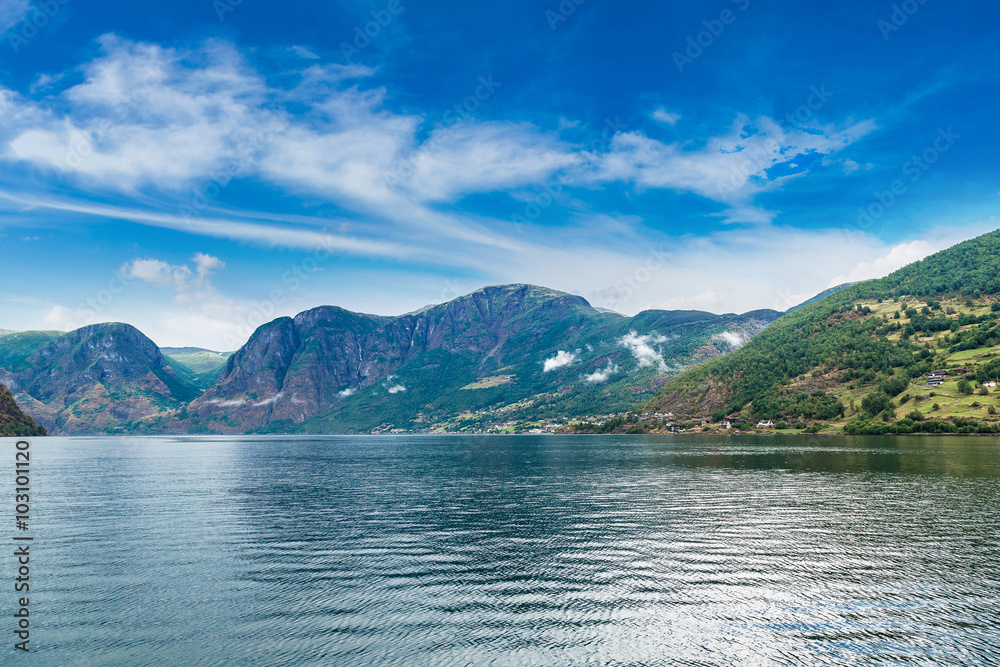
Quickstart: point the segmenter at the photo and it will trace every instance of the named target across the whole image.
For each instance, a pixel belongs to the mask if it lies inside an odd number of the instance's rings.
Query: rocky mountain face
[[[47,435],[46,430],[35,422],[32,418],[24,414],[17,405],[10,391],[7,387],[0,385],[0,437],[17,436],[28,436]]]
[[[633,318],[595,310],[583,298],[529,285],[489,287],[438,306],[395,318],[364,315],[325,306],[261,326],[244,347],[230,357],[216,384],[190,405],[178,429],[240,432],[259,429],[325,431],[367,430],[383,425],[409,429],[447,421],[457,414],[489,408],[535,408],[535,413],[592,412],[632,405],[655,391],[667,375],[698,359],[714,357],[747,341],[779,315],[773,311],[723,316],[691,311],[648,311]]]
[[[7,354],[7,366],[0,370],[0,381],[9,386],[27,412],[53,433],[109,433],[133,430],[137,421],[173,412],[197,396],[199,392],[180,378],[151,340],[129,324],[110,323],[88,326],[52,339],[41,337],[23,342],[19,349],[20,357]],[[13,341],[13,335],[0,338],[0,344]]]

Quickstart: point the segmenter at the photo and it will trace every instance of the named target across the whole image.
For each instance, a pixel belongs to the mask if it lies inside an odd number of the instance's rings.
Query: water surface
[[[29,657],[0,648],[0,663],[32,665],[524,665],[528,664],[691,665],[1000,665],[1000,440],[983,438],[691,437],[512,437],[343,437],[33,438],[32,647]],[[12,607],[13,559],[0,562],[4,610]],[[13,440],[5,440],[2,470],[13,472]],[[5,611],[0,636],[10,637],[13,624]]]

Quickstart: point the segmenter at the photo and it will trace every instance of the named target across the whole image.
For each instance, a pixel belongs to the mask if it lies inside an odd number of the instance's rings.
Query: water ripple
[[[754,438],[329,438],[223,438],[48,439],[35,441],[37,529],[32,575],[34,652],[18,663],[45,665],[825,665],[1000,665],[1000,444],[994,439]]]

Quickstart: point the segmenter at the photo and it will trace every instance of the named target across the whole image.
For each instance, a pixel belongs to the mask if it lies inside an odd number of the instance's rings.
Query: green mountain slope
[[[1000,373],[1000,329],[1000,274],[996,266],[1000,253],[1000,230],[974,239],[904,268],[883,279],[859,283],[783,316],[742,349],[696,368],[672,380],[646,407],[647,411],[668,412],[691,419],[734,420],[755,423],[759,420],[799,422],[854,432],[992,431],[996,428],[998,403],[994,388],[981,385]],[[927,387],[927,375],[934,370],[948,370],[948,379],[939,387]]]
[[[163,347],[161,351],[177,374],[185,380],[202,390],[206,390],[216,382],[229,357],[232,352],[217,352],[195,347],[175,348]]]
[[[29,331],[27,332],[15,332],[0,337],[0,368],[6,369],[11,372],[20,372],[28,368],[27,359],[35,352],[63,335],[63,332],[45,331]]]
[[[22,412],[15,402],[13,396],[8,388],[0,383],[0,437],[17,436],[30,436],[47,435],[46,430],[37,424],[33,419]]]

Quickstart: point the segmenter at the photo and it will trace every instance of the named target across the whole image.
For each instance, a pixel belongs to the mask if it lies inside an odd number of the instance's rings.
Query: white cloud
[[[554,357],[544,360],[543,365],[543,372],[548,372],[571,365],[577,358],[577,355],[573,353],[559,350]]]
[[[848,274],[837,276],[830,281],[829,288],[848,282],[854,282],[883,277],[907,265],[920,260],[934,253],[937,249],[927,241],[919,240],[906,243],[901,243],[891,248],[888,253],[875,259],[858,262]]]
[[[589,383],[605,383],[610,377],[610,376],[618,372],[619,367],[609,362],[605,368],[584,376],[584,380]]]
[[[521,123],[478,123],[464,122],[436,130],[411,160],[413,171],[410,187],[415,197],[435,201],[451,200],[460,194],[498,190],[542,182],[561,170],[580,163],[582,157],[573,153],[571,147],[540,131],[532,125]]]
[[[651,117],[656,121],[673,126],[681,119],[681,115],[673,112],[668,111],[664,108],[661,107],[654,111]]]
[[[44,317],[42,321],[45,329],[64,331],[74,330],[87,324],[90,322],[82,322],[72,310],[60,305],[56,305],[51,308]]]
[[[248,399],[242,398],[238,399],[226,400],[214,399],[210,399],[206,401],[209,404],[216,405],[222,407],[236,407],[244,405],[248,403]]]
[[[725,331],[718,335],[717,339],[721,340],[731,347],[736,348],[742,347],[746,343],[742,335],[738,333]]]
[[[210,281],[212,274],[226,265],[216,257],[198,252],[190,259],[195,267],[193,271],[189,266],[173,265],[158,259],[137,259],[127,263],[121,268],[121,274],[126,277],[138,279],[152,284],[173,287],[179,294],[207,290],[211,290]]]
[[[389,394],[394,394],[407,391],[407,388],[402,384],[397,384],[388,388],[387,390]]]
[[[630,350],[640,367],[646,367],[657,366],[660,371],[666,371],[667,368],[662,354],[652,347],[654,345],[668,341],[667,337],[650,334],[640,336],[634,330],[625,336],[619,339],[620,344]]]
[[[357,390],[353,388],[347,388],[337,393],[337,395],[342,398],[346,398],[351,396],[355,394]]]
[[[294,54],[301,58],[309,60],[319,60],[320,57],[311,50],[305,47],[298,45],[296,45],[290,48]]]
[[[450,212],[454,201],[470,193],[512,189],[522,193],[544,183],[558,183],[566,189],[624,183],[638,190],[660,188],[692,193],[723,205],[729,220],[768,222],[775,213],[756,204],[756,196],[781,187],[792,176],[768,177],[771,167],[801,164],[803,156],[818,155],[836,163],[840,151],[875,129],[872,121],[787,130],[770,119],[740,116],[699,143],[664,143],[632,130],[612,136],[608,151],[590,151],[561,139],[560,131],[581,126],[578,119],[563,119],[552,132],[526,123],[482,122],[472,118],[449,125],[439,117],[392,110],[393,96],[366,80],[372,69],[308,62],[282,80],[299,79],[283,88],[262,76],[234,46],[216,40],[191,49],[172,49],[108,37],[101,41],[103,53],[90,63],[45,78],[43,91],[26,95],[0,87],[0,157],[14,174],[21,167],[41,167],[60,172],[65,192],[87,192],[74,200],[0,192],[16,212],[46,209],[63,217],[122,220],[269,247],[358,255],[375,260],[364,286],[337,291],[328,283],[285,309],[325,302],[382,313],[404,312],[442,298],[447,266],[465,268],[460,278],[468,292],[484,284],[531,282],[583,295],[595,305],[631,314],[646,308],[686,308],[740,312],[818,293],[829,285],[887,272],[928,250],[918,245],[897,252],[875,236],[850,229],[798,230],[773,224],[694,237],[672,238],[641,218],[580,213],[563,225],[512,227],[507,211],[496,220]],[[287,312],[259,312],[249,294],[217,295],[206,289],[187,288],[187,302],[170,293],[145,308],[121,296],[100,317],[134,322],[158,341],[226,349],[264,320]],[[228,165],[256,185],[304,194],[321,209],[346,211],[335,219],[273,215],[207,206],[188,216],[176,207],[219,177]],[[193,286],[201,270],[207,277],[222,267],[191,261],[179,267],[148,256],[149,265],[132,266],[144,283]],[[943,233],[913,232],[935,250],[997,226],[995,222]],[[67,322],[74,311],[47,303],[24,313],[23,322]],[[387,268],[386,260],[405,259],[414,266],[407,290],[397,290],[399,273]],[[109,193],[123,193],[146,208],[91,203]],[[655,248],[668,248],[669,260],[655,255]],[[87,155],[67,161],[81,145]],[[338,270],[332,261],[325,267],[330,277]],[[280,285],[281,270],[267,278]],[[294,118],[282,109],[301,109]]]
[[[332,221],[321,219],[299,221],[313,224],[302,228],[296,228],[218,217],[191,217],[182,213],[175,215],[103,205],[80,203],[50,198],[40,198],[0,190],[0,198],[30,209],[39,208],[106,219],[122,220],[204,236],[253,243],[264,246],[356,255],[401,258],[414,256],[414,250],[393,242],[367,239],[332,233],[325,229],[321,231],[309,228],[314,225]],[[272,215],[268,222],[276,220]]]
[[[272,396],[252,404],[251,405],[255,407],[259,407],[275,403],[283,397],[284,393],[283,392],[279,392]]]
[[[578,177],[594,182],[621,181],[631,182],[640,188],[669,189],[692,193],[727,205],[726,222],[769,223],[777,213],[753,205],[755,195],[776,188],[789,179],[804,172],[794,168],[796,159],[809,154],[829,155],[855,142],[875,129],[874,121],[857,122],[843,129],[831,127],[810,130],[786,129],[769,117],[750,118],[740,114],[726,134],[709,138],[703,147],[692,149],[681,143],[666,144],[638,132],[622,132],[615,135],[608,154],[594,157],[592,170]],[[788,173],[777,177],[768,176],[767,171],[778,166],[786,166]]]
[[[127,191],[148,183],[175,188],[217,172],[240,171],[253,159],[253,142],[272,124],[281,121],[267,109],[269,92],[259,75],[248,69],[241,56],[231,46],[210,42],[199,52],[188,52],[129,42],[108,35],[100,41],[105,55],[83,66],[84,81],[62,92],[60,101],[71,110],[67,116],[41,108],[38,113],[46,120],[18,130],[9,123],[4,129],[15,132],[9,144],[11,157],[75,175],[91,183]]]
[[[213,208],[213,198],[234,179],[257,178],[281,188],[302,191],[374,216],[384,239],[398,226],[467,240],[475,225],[466,217],[449,220],[428,207],[431,203],[451,202],[467,194],[501,191],[553,180],[588,187],[623,181],[640,189],[660,188],[693,193],[726,205],[729,221],[768,222],[775,214],[753,204],[754,195],[778,187],[794,174],[770,178],[766,170],[814,153],[829,156],[875,128],[869,120],[841,128],[829,126],[789,131],[768,117],[739,116],[728,130],[693,149],[686,143],[665,144],[638,132],[617,132],[606,152],[593,152],[558,139],[560,133],[517,122],[486,122],[470,118],[454,123],[388,110],[384,88],[363,89],[357,84],[375,71],[358,66],[312,64],[300,71],[298,85],[282,88],[268,82],[232,44],[213,40],[193,49],[174,49],[107,36],[99,40],[104,54],[81,67],[84,81],[37,101],[0,88],[0,141],[7,142],[6,158],[58,170],[88,187],[98,186],[131,194],[146,185],[193,194],[190,206],[199,218]],[[495,229],[476,236],[478,243],[503,243],[502,234]],[[660,108],[652,116],[662,122],[676,122],[678,115]],[[311,61],[314,54],[299,46],[291,49]],[[280,110],[291,105],[304,111],[295,117]]]

